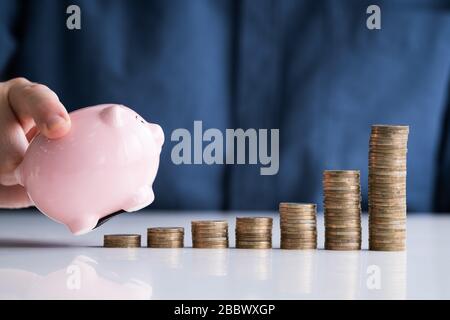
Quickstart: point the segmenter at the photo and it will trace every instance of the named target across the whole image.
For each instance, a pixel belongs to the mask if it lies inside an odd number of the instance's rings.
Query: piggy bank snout
[[[154,139],[159,146],[162,146],[164,143],[165,138],[164,135],[163,129],[158,124],[152,123],[148,123],[149,128],[154,138]]]

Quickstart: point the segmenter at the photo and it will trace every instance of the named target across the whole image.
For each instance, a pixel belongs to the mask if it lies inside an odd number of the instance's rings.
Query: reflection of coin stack
[[[192,230],[192,242],[194,248],[228,248],[229,244],[228,235],[228,221],[192,221],[191,226]]]
[[[320,281],[318,281],[318,288],[320,293],[324,299],[354,299],[358,298],[360,282],[366,277],[365,270],[361,270],[361,253],[356,251],[341,251],[331,255],[325,255],[323,259],[323,263],[317,264],[317,274],[320,275]]]
[[[194,270],[202,270],[203,274],[219,277],[226,276],[228,272],[228,260],[229,250],[196,250],[192,253]]]
[[[112,234],[110,235],[104,235],[104,247],[115,248],[129,248],[140,247],[141,245],[141,236],[137,234]]]
[[[280,219],[281,237],[281,249],[316,249],[317,247],[316,212],[316,204],[296,203],[280,203],[279,206]]]
[[[160,227],[156,228],[147,228],[147,243],[148,247],[155,248],[182,248],[184,245],[184,228],[180,227]]]
[[[369,246],[370,250],[390,251],[401,251],[406,249],[406,169],[407,143],[409,131],[409,126],[398,126],[374,125],[371,132],[369,156]]]
[[[273,219],[268,217],[236,217],[236,248],[259,249],[267,249],[272,248],[272,231]]]
[[[250,252],[243,252],[239,250],[234,254],[236,258],[230,260],[231,265],[230,270],[232,277],[238,279],[238,281],[231,281],[234,283],[240,281],[240,279],[245,279],[249,281],[253,280],[262,281],[273,279],[273,267],[272,250],[253,250]],[[248,289],[250,294],[253,295],[256,290],[251,286],[240,286],[241,291]],[[297,253],[295,252],[286,252],[286,254],[293,253]],[[254,296],[247,296],[248,299]]]
[[[362,299],[377,299],[392,300],[407,299],[407,254],[404,250],[399,252],[383,253],[374,252],[371,254],[366,256],[367,260],[366,267],[366,273],[369,277],[367,281],[364,283],[366,296]]]
[[[308,250],[304,251],[288,252],[279,256],[274,261],[274,270],[273,274],[277,289],[280,299],[292,297],[292,295],[296,295],[296,299],[302,299],[297,295],[302,294],[310,294],[313,288],[314,274],[314,260],[316,256],[314,251]]]
[[[323,177],[324,199],[325,229],[325,249],[332,250],[361,250],[361,202],[360,179],[360,172],[355,170],[336,170],[334,171],[324,171]]]
[[[175,249],[176,250],[159,250],[152,252],[152,257],[155,257],[156,262],[157,261],[161,261],[161,264],[162,268],[177,269],[182,268],[183,264],[183,252],[184,251]]]

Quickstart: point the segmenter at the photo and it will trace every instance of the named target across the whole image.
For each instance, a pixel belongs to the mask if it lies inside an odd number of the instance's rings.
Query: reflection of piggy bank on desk
[[[31,299],[81,299],[85,300],[112,299],[151,299],[153,290],[151,285],[141,280],[134,278],[128,278],[112,272],[106,272],[96,260],[84,255],[79,255],[67,266],[51,272],[46,272],[42,274],[17,268],[0,268],[0,299],[22,299],[26,300]],[[51,268],[56,260],[49,260],[47,264]]]
[[[129,108],[118,105],[99,105],[78,110],[70,114],[72,126],[68,134],[61,139],[51,140],[39,134],[31,143],[16,173],[20,182],[26,189],[37,208],[49,217],[68,226],[72,233],[77,234],[87,233],[120,210],[131,212],[147,206],[154,201],[152,186],[159,164],[159,157],[164,139],[163,131],[159,125],[147,122]]]

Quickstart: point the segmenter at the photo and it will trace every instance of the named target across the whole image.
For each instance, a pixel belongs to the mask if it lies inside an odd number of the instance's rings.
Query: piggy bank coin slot
[[[119,210],[121,211],[118,211],[103,217],[99,219],[97,225],[92,229],[96,229],[97,228],[115,216],[116,216],[120,214],[126,212],[123,210]]]

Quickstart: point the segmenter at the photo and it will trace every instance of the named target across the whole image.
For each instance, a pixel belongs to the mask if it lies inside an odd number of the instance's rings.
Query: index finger
[[[40,132],[50,139],[60,138],[66,134],[70,128],[70,118],[65,108],[55,93],[44,85],[31,82],[23,78],[20,78],[9,81],[8,96],[9,104],[19,121],[23,124],[31,121],[35,123]]]

